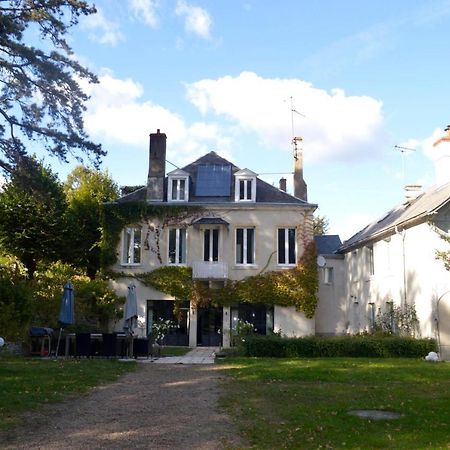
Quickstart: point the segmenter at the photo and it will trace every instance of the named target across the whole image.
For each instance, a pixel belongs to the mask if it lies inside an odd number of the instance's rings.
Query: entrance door
[[[197,311],[197,346],[222,346],[222,334],[223,312],[222,308],[217,308],[212,307],[208,308],[199,308]]]

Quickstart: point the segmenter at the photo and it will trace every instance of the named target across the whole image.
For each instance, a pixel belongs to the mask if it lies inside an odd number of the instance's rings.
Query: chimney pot
[[[287,181],[283,176],[279,181],[279,189],[285,192],[286,192],[287,186]]]

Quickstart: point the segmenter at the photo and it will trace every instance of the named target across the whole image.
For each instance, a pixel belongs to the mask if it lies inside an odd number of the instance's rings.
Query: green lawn
[[[418,360],[404,359],[331,358],[323,359],[231,358],[221,361],[223,371],[228,375],[224,382],[225,391],[220,404],[233,416],[242,434],[254,448],[261,449],[289,448],[294,449],[344,448],[353,449],[429,449],[450,448],[450,363],[430,363]],[[372,409],[393,411],[403,414],[402,418],[395,420],[369,420],[351,416],[347,412],[358,409]]]
[[[90,359],[78,360],[67,360],[61,359],[55,360],[47,359],[0,356],[0,430],[4,430],[20,423],[20,413],[36,408],[42,405],[62,400],[71,395],[84,392],[97,385],[114,381],[121,375],[136,368],[136,363],[121,363],[115,360]]]

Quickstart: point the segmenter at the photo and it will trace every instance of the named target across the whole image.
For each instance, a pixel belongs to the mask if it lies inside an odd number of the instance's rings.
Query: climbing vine
[[[161,229],[169,225],[182,222],[190,217],[195,220],[203,209],[199,206],[185,205],[155,205],[149,204],[143,201],[133,201],[135,202],[114,203],[104,204],[102,212],[102,233],[100,245],[102,250],[102,267],[106,268],[117,261],[117,249],[120,239],[121,232],[126,225],[139,224],[145,221],[149,224],[147,235],[144,240],[144,248],[155,252],[160,262],[162,261],[159,249],[159,238],[161,233]],[[150,222],[150,219],[158,219],[160,222],[160,226],[156,227]],[[154,242],[150,244],[150,233],[153,233],[153,238]]]
[[[211,305],[216,306],[229,306],[237,302],[256,303],[263,303],[267,305],[294,306],[297,310],[301,311],[309,318],[313,317],[317,305],[318,279],[316,260],[316,252],[314,242],[310,241],[305,247],[299,263],[295,268],[281,271],[271,271],[248,277],[242,280],[228,280],[223,287],[212,288],[204,283],[192,279],[192,271],[191,267],[167,266],[156,269],[151,272],[135,275],[142,283],[174,297],[176,301],[175,309],[179,308],[179,303],[188,298],[195,307]]]

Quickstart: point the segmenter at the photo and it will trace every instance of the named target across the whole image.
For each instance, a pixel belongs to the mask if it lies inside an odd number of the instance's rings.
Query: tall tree
[[[85,269],[86,273],[90,278],[94,278],[100,266],[100,262],[101,216],[101,209],[104,202],[115,200],[119,195],[118,187],[107,172],[92,170],[82,166],[78,166],[70,173],[64,186],[68,202],[68,216],[72,231],[70,261],[80,267]]]
[[[38,261],[55,261],[65,257],[65,244],[67,237],[66,213],[67,205],[66,198],[61,184],[55,174],[48,168],[34,158],[23,158],[15,168],[0,194],[0,245],[4,250],[17,257],[27,267],[29,277],[32,278]]]
[[[314,235],[326,235],[329,229],[329,221],[327,217],[318,215],[314,216],[313,225],[313,231]]]
[[[98,164],[101,156],[105,155],[100,146],[90,141],[84,131],[83,114],[88,97],[83,92],[77,80],[85,80],[91,83],[99,82],[94,74],[79,64],[72,56],[72,51],[65,39],[69,28],[77,24],[80,16],[92,14],[97,11],[85,1],[72,0],[0,0],[0,166],[4,171],[11,172],[20,159],[27,154],[26,142],[38,141],[46,151],[64,161],[69,154],[81,160],[84,153],[94,164]],[[38,29],[43,49],[25,43],[26,31]]]

